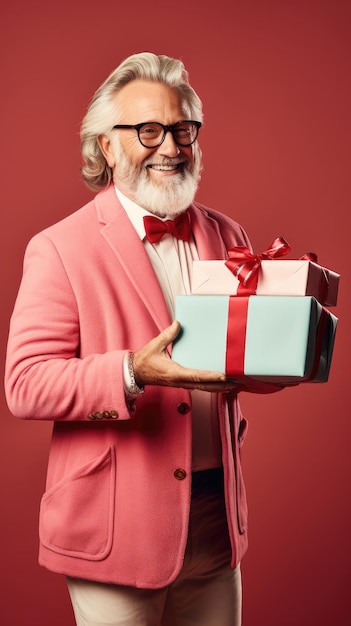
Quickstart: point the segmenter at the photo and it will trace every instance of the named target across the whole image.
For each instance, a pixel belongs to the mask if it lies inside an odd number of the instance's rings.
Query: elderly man
[[[112,73],[94,95],[81,129],[84,180],[97,194],[90,203],[31,239],[26,252],[23,277],[11,322],[6,369],[6,393],[11,412],[22,418],[54,421],[45,494],[40,509],[40,563],[51,570],[66,575],[77,625],[184,626],[236,626],[241,623],[241,595],[240,562],[247,545],[247,508],[238,452],[247,428],[237,400],[237,388],[220,373],[186,369],[171,360],[171,346],[180,329],[174,315],[175,295],[189,293],[191,265],[194,259],[226,259],[229,247],[250,244],[242,228],[226,216],[193,202],[202,166],[198,139],[203,109],[180,60],[147,53],[130,56]]]

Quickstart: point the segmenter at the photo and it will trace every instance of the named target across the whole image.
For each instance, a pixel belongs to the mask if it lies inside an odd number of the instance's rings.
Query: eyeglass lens
[[[164,138],[165,130],[161,124],[154,122],[156,123],[144,123],[139,129],[139,138],[142,144],[146,147],[155,147],[161,144]],[[197,136],[198,130],[197,126],[191,122],[182,122],[172,128],[172,134],[175,141],[178,145],[185,146],[191,145],[195,140]]]

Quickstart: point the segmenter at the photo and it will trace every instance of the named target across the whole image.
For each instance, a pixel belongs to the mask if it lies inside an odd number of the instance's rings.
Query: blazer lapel
[[[105,190],[99,193],[95,199],[99,221],[103,224],[101,234],[112,249],[135,289],[149,311],[160,331],[170,324],[171,320],[168,311],[161,289],[147,254],[141,241],[116,195],[113,184]]]
[[[223,241],[217,221],[210,216],[205,210],[200,210],[193,204],[190,208],[191,213],[192,229],[195,240],[198,253],[201,260],[217,260],[226,259],[228,255],[226,247]]]

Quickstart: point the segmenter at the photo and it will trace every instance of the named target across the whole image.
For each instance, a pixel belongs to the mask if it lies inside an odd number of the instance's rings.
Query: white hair
[[[148,52],[131,55],[119,65],[96,91],[89,106],[81,126],[81,150],[83,159],[82,174],[87,186],[94,191],[98,191],[106,187],[112,181],[112,171],[100,149],[97,138],[102,134],[108,133],[116,122],[116,95],[125,85],[134,80],[141,79],[164,83],[178,92],[182,104],[190,119],[201,121],[203,117],[201,100],[188,82],[188,74],[182,61],[163,55],[158,55]]]

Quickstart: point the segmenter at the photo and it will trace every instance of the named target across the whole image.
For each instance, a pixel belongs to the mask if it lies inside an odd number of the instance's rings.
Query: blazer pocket
[[[101,455],[71,474],[67,476],[45,493],[41,502],[39,532],[41,543],[47,548],[62,555],[93,560],[101,560],[107,557],[112,548],[115,501],[115,491],[116,465],[114,448],[110,447]]]

